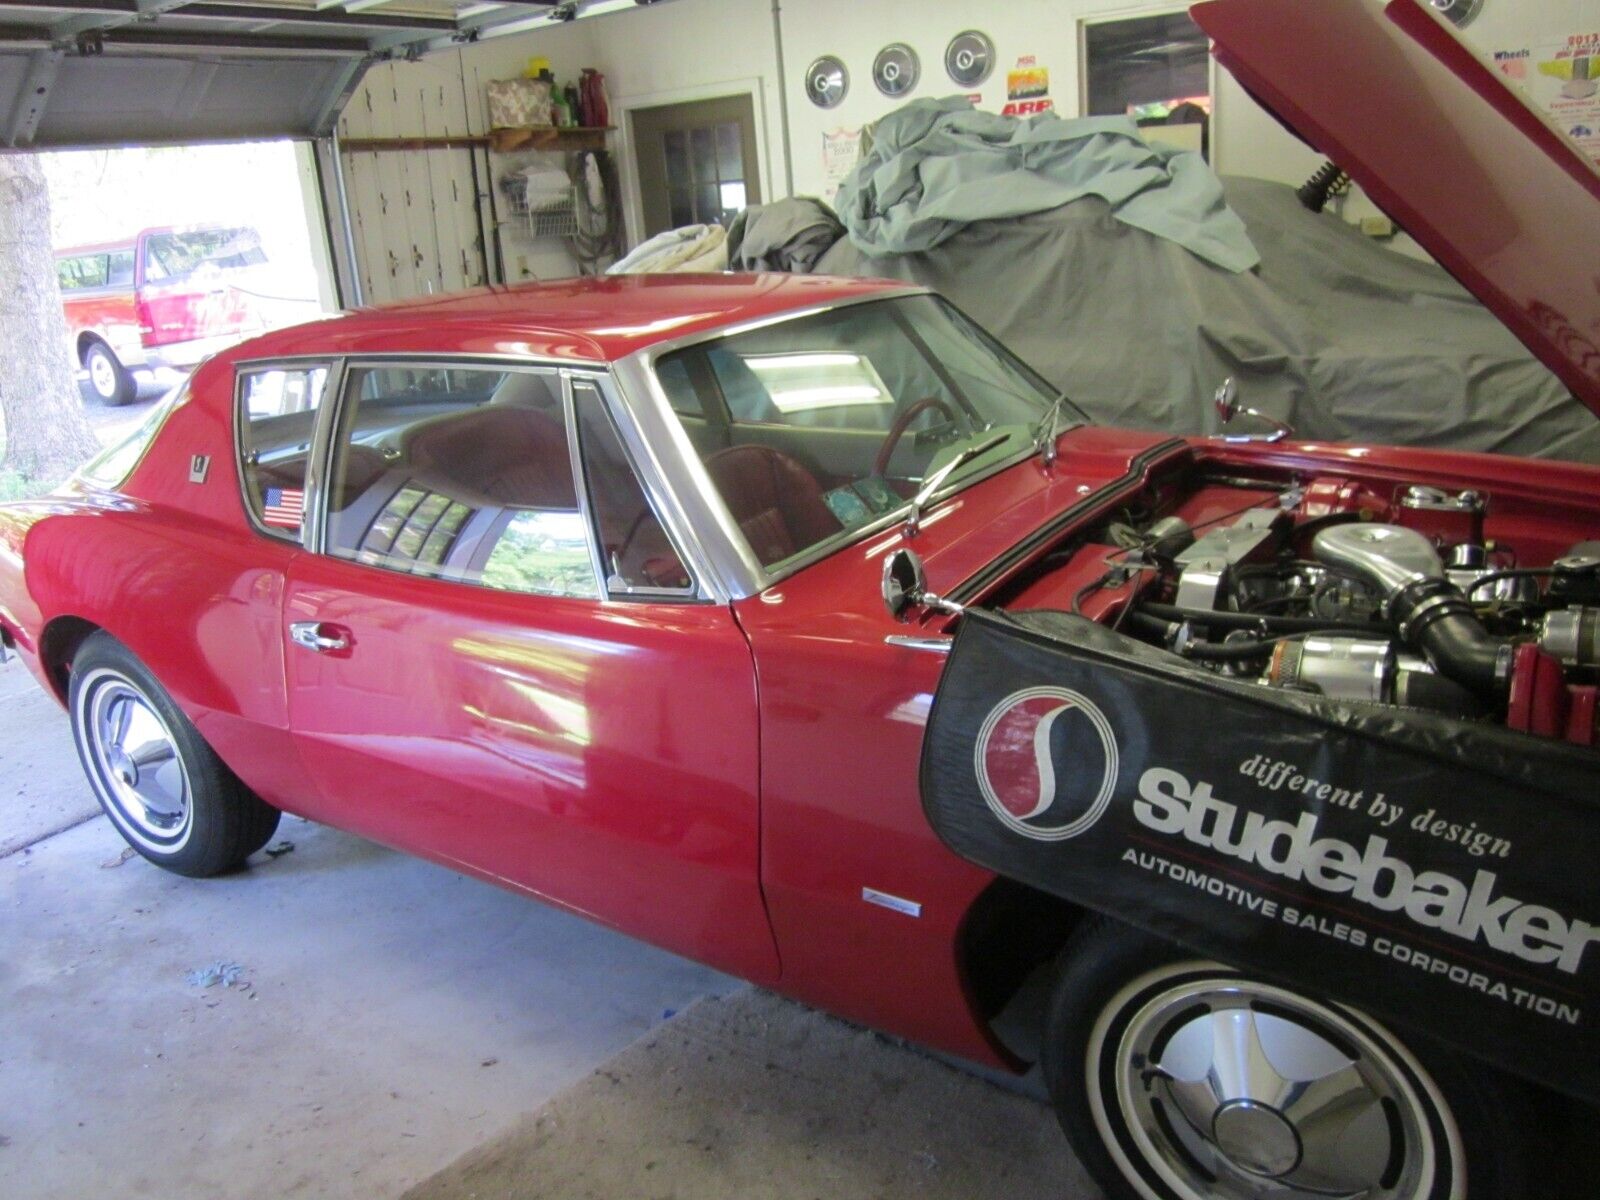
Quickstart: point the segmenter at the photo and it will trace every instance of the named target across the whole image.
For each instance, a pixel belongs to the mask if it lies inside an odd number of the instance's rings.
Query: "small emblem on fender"
[[[210,462],[210,455],[196,454],[191,457],[188,481],[197,484],[205,482],[208,474]]]
[[[919,918],[921,914],[921,903],[896,896],[868,887],[862,887],[862,900],[914,918]]]

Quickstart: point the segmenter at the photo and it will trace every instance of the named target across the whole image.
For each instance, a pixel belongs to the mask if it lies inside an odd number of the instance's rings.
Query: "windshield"
[[[834,541],[841,541],[905,507],[924,479],[969,450],[977,450],[951,472],[940,490],[953,488],[1032,446],[1036,431],[1058,398],[1052,388],[947,302],[926,294],[860,304],[789,319],[666,355],[655,364],[659,383],[760,564],[770,569]]]

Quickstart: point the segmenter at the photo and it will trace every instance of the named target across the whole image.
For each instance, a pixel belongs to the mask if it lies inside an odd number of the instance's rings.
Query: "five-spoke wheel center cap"
[[[1292,1124],[1273,1107],[1248,1099],[1239,1099],[1224,1104],[1217,1110],[1213,1122],[1213,1138],[1220,1151],[1237,1167],[1251,1174],[1278,1179],[1291,1172],[1299,1165],[1302,1155],[1300,1139]]]

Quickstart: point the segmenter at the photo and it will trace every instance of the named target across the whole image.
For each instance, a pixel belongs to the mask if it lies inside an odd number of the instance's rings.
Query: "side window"
[[[651,507],[597,389],[591,383],[574,383],[574,403],[589,499],[609,591],[614,594],[647,593],[683,594],[693,589],[690,576]]]
[[[144,420],[122,440],[111,444],[78,470],[78,477],[94,486],[107,489],[119,488],[137,465],[172,411],[186,403],[189,397],[189,383],[186,379],[164,399],[156,403]]]
[[[63,291],[69,291],[101,287],[107,284],[108,254],[96,254],[58,260],[57,266],[59,284]]]
[[[330,475],[327,551],[336,556],[391,570],[524,593],[589,598],[599,597],[590,538],[578,504],[559,376],[553,371],[383,366],[351,370]]]
[[[115,252],[109,256],[108,277],[107,282],[109,286],[126,287],[132,286],[134,271],[134,252],[130,250]]]
[[[328,374],[327,363],[247,370],[240,373],[238,389],[238,422],[242,478],[247,506],[263,531],[298,542],[303,524],[306,477],[318,409],[322,401]]]

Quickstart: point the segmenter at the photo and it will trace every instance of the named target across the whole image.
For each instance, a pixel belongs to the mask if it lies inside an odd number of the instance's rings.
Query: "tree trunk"
[[[100,448],[83,411],[52,251],[49,197],[41,164],[33,154],[0,154],[0,412],[5,420],[5,466],[45,489],[57,483]]]

